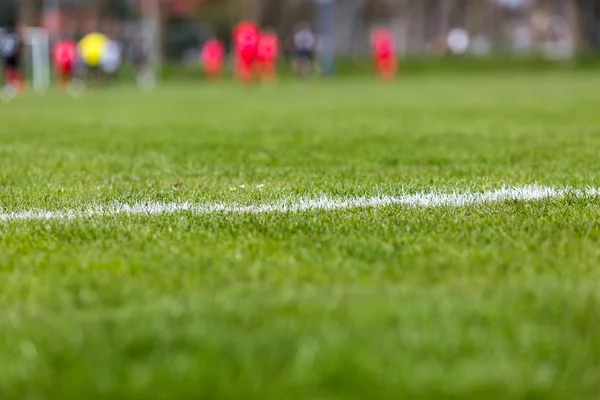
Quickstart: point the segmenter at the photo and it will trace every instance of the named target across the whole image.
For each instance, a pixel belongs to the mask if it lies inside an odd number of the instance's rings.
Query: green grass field
[[[0,108],[0,399],[443,399],[598,399],[600,389],[600,197],[568,195],[534,201],[477,202],[463,206],[413,207],[400,205],[289,212],[178,212],[149,215],[119,214],[45,218],[27,211],[71,211],[138,202],[246,205],[290,203],[325,195],[338,200],[366,196],[488,191],[533,184],[580,189],[600,187],[600,74],[564,73],[406,77],[391,85],[365,79],[281,84],[275,87],[244,88],[233,85],[172,84],[147,95],[128,87],[97,90],[75,100],[55,93],[41,97],[30,94]]]

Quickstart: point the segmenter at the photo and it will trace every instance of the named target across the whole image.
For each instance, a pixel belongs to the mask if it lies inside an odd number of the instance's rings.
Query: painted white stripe
[[[38,210],[0,213],[0,221],[49,220],[66,220],[125,215],[131,216],[140,215],[155,215],[181,213],[190,213],[194,215],[225,214],[293,213],[320,210],[324,211],[391,206],[398,206],[418,208],[447,207],[458,207],[507,201],[536,201],[570,196],[580,198],[593,198],[600,197],[600,189],[596,188],[577,189],[571,188],[558,188],[535,185],[529,185],[518,187],[508,187],[492,191],[474,192],[454,192],[450,193],[426,192],[398,195],[380,195],[368,197],[334,198],[323,196],[315,198],[285,199],[270,203],[251,205],[216,203],[208,204],[143,202],[132,204],[124,204],[118,203],[106,206],[94,206],[87,209],[58,211],[42,211]]]

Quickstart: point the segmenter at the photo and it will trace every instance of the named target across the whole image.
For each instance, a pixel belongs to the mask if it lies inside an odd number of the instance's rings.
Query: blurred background
[[[399,54],[421,56],[455,53],[466,53],[478,56],[494,54],[542,54],[551,57],[567,57],[575,51],[592,52],[600,50],[600,2],[596,0],[13,0],[0,0],[0,27],[5,23],[4,19],[16,11],[25,25],[46,28],[52,37],[79,36],[96,29],[110,35],[125,37],[143,24],[153,29],[160,57],[175,63],[196,59],[205,40],[214,35],[230,44],[231,30],[235,23],[243,19],[255,20],[263,26],[273,27],[283,39],[290,34],[295,24],[301,21],[311,22],[319,35],[330,37],[328,50],[337,56],[351,58],[369,55],[369,32],[375,27],[386,27],[392,30],[396,37]]]

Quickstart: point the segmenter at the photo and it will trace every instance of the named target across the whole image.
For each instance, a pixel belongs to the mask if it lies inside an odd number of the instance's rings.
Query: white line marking
[[[0,213],[0,221],[51,220],[70,220],[123,215],[132,216],[159,215],[179,213],[190,213],[194,215],[225,214],[295,213],[319,210],[324,211],[391,206],[399,206],[416,208],[457,207],[506,201],[531,201],[558,198],[569,196],[580,198],[593,198],[600,197],[600,189],[591,187],[586,189],[558,188],[535,185],[528,185],[520,187],[508,187],[492,191],[476,192],[454,192],[450,193],[426,192],[412,194],[367,196],[350,198],[333,198],[325,196],[309,199],[285,199],[270,203],[251,205],[216,203],[211,204],[144,202],[129,204],[118,203],[106,206],[94,206],[87,209],[56,211],[42,211],[38,210]]]

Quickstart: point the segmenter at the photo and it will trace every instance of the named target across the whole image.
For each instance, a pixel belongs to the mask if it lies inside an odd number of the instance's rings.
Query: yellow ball
[[[81,56],[83,60],[87,65],[92,66],[99,66],[101,62],[102,57],[109,41],[109,40],[105,35],[98,33],[91,33],[84,37],[79,43],[78,48]]]

